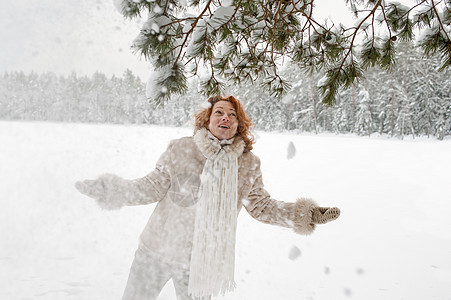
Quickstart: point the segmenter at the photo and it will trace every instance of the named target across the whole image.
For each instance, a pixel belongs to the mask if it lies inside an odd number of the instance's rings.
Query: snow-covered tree
[[[317,133],[324,132],[370,134],[374,132],[402,137],[407,134],[417,136],[423,135],[440,138],[451,136],[451,68],[438,73],[439,64],[438,60],[426,60],[415,50],[410,54],[403,53],[403,63],[396,66],[388,73],[378,68],[371,68],[366,74],[366,78],[350,89],[340,91],[336,106],[327,106],[320,102],[315,86],[323,74],[302,72],[298,66],[292,64],[284,70],[284,74],[293,84],[292,89],[279,101],[267,91],[258,85],[250,87],[246,85],[230,85],[226,87],[227,93],[235,95],[242,101],[255,124],[257,130],[297,130]],[[144,94],[145,84],[128,70],[120,77],[113,76],[109,78],[103,74],[99,73],[89,76],[78,76],[74,73],[66,77],[47,73],[42,74],[17,72],[5,73],[0,79],[0,119],[18,119],[80,122],[147,123],[172,126],[190,126],[193,114],[206,99],[199,92],[203,87],[197,78],[190,79],[188,92],[183,95],[175,95],[162,105],[158,106],[153,102],[148,102]]]
[[[336,104],[332,122],[332,131],[339,133],[345,133],[352,132],[353,124],[353,120],[354,110],[352,106],[352,101],[353,101],[352,97],[347,97],[346,93],[342,92],[340,94]],[[346,91],[347,92],[352,90],[350,89]]]
[[[289,64],[283,71],[282,75],[292,83],[292,87],[282,99],[285,107],[284,111],[287,125],[284,129],[292,129],[296,128],[302,131],[311,131],[318,133],[319,128],[318,124],[319,112],[321,109],[318,93],[315,87],[321,75],[320,73],[302,72],[299,67],[293,64]],[[275,100],[271,96],[271,101]]]
[[[445,131],[445,136],[447,136],[451,135],[451,101],[451,97],[449,98],[447,98],[446,101],[447,105],[445,117],[445,128],[444,133]]]
[[[449,100],[451,93],[451,87],[448,82],[451,80],[446,80],[443,73],[438,71],[440,63],[437,58],[426,60],[418,55],[411,58],[415,60],[412,71],[412,82],[409,86],[409,90],[411,90],[417,104],[414,107],[414,114],[415,118],[414,122],[416,130],[419,134],[431,135],[435,135],[435,130],[439,115],[438,111],[446,110],[446,107],[442,107],[450,103]]]
[[[434,113],[433,117],[435,121],[434,120],[433,129],[433,133],[439,140],[443,139],[446,133],[447,128],[447,119],[446,121],[447,113],[447,104],[444,100],[444,99],[438,97],[434,97],[430,99],[429,100],[429,104],[430,102],[431,109]]]
[[[413,123],[413,119],[412,106],[406,94],[401,94],[402,99],[400,103],[400,110],[398,114],[398,117],[396,121],[395,129],[398,135],[402,138],[406,135],[412,134],[412,136],[415,136],[415,133]]]
[[[361,90],[358,95],[359,101],[359,106],[357,110],[355,128],[354,132],[361,135],[371,135],[373,132],[373,122],[371,106],[372,105],[369,93],[365,90]]]

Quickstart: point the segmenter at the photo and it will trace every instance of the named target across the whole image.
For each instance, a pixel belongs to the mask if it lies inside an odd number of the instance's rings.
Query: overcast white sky
[[[40,72],[52,72],[65,75],[73,71],[80,75],[90,75],[96,71],[110,75],[114,74],[121,75],[127,68],[145,79],[150,69],[150,65],[130,50],[130,44],[139,32],[139,24],[130,20],[125,20],[113,5],[113,0],[32,0],[22,1],[0,0],[0,74],[6,71],[21,70],[27,73],[33,71]],[[343,0],[336,1],[324,0],[318,0],[316,6],[321,15],[321,20],[331,15],[335,18],[347,20],[343,16],[348,14]]]
[[[140,61],[139,56],[132,53],[130,49],[130,44],[139,31],[139,26],[130,20],[125,20],[115,8],[111,0],[34,0],[20,1],[0,0],[0,73],[10,70],[23,70],[27,72],[34,70],[38,72],[51,71],[60,74],[66,74],[74,71],[78,74],[91,74],[97,70],[107,74],[122,74],[124,70],[128,68],[141,75],[145,74],[149,68],[146,62]]]

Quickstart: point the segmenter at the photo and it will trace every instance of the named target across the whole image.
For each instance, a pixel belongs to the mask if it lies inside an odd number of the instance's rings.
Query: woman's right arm
[[[105,209],[117,209],[126,205],[142,205],[157,202],[163,199],[171,185],[171,181],[169,169],[171,160],[171,154],[173,143],[172,141],[166,150],[157,161],[155,169],[150,173],[142,178],[130,180],[118,176],[113,174],[103,174],[94,180],[86,180],[76,183],[75,186],[80,192],[90,197],[95,199],[100,206]]]

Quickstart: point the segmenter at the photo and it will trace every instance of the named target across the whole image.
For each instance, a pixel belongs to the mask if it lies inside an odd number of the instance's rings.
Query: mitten
[[[113,174],[103,174],[97,179],[93,180],[89,180],[79,181],[75,183],[75,188],[80,192],[96,200],[97,204],[102,208],[110,210],[120,208],[125,205],[126,200],[126,196],[129,190],[129,181],[122,178]]]
[[[340,215],[340,211],[337,207],[331,208],[319,207],[312,199],[306,198],[300,198],[295,202],[294,209],[294,231],[299,234],[307,235],[312,233],[315,229],[317,224],[324,224],[331,221],[336,219]]]
[[[105,197],[106,191],[104,181],[100,179],[96,179],[94,180],[89,180],[79,181],[75,183],[75,188],[81,193],[97,200]]]
[[[324,224],[334,220],[338,218],[340,214],[340,209],[339,209],[335,207],[330,208],[328,207],[315,207],[313,210],[312,219],[312,223],[317,224]]]

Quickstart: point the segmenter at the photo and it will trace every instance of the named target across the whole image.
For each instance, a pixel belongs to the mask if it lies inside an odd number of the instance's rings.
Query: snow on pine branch
[[[153,63],[156,69],[171,65],[172,75],[164,80],[168,92],[163,95],[166,100],[174,93],[181,94],[186,90],[185,79],[202,73],[200,69],[206,68],[210,74],[204,94],[221,93],[223,87],[230,83],[252,82],[261,77],[269,93],[283,97],[291,85],[280,74],[281,62],[290,61],[307,71],[322,71],[330,76],[320,87],[324,103],[333,104],[340,90],[348,88],[355,82],[363,78],[364,70],[377,66],[389,71],[396,62],[396,54],[401,42],[415,39],[414,25],[420,33],[425,32],[419,44],[427,55],[441,53],[442,64],[441,69],[447,68],[451,63],[450,32],[448,2],[432,3],[421,1],[409,6],[398,2],[372,1],[346,1],[346,5],[350,6],[357,20],[354,25],[347,26],[331,23],[331,19],[319,22],[313,8],[313,2],[301,1],[200,0],[187,1],[167,0],[114,0],[115,5],[127,18],[139,17],[143,11],[150,15],[133,44],[134,50]],[[439,31],[434,34],[424,27],[432,27]]]

